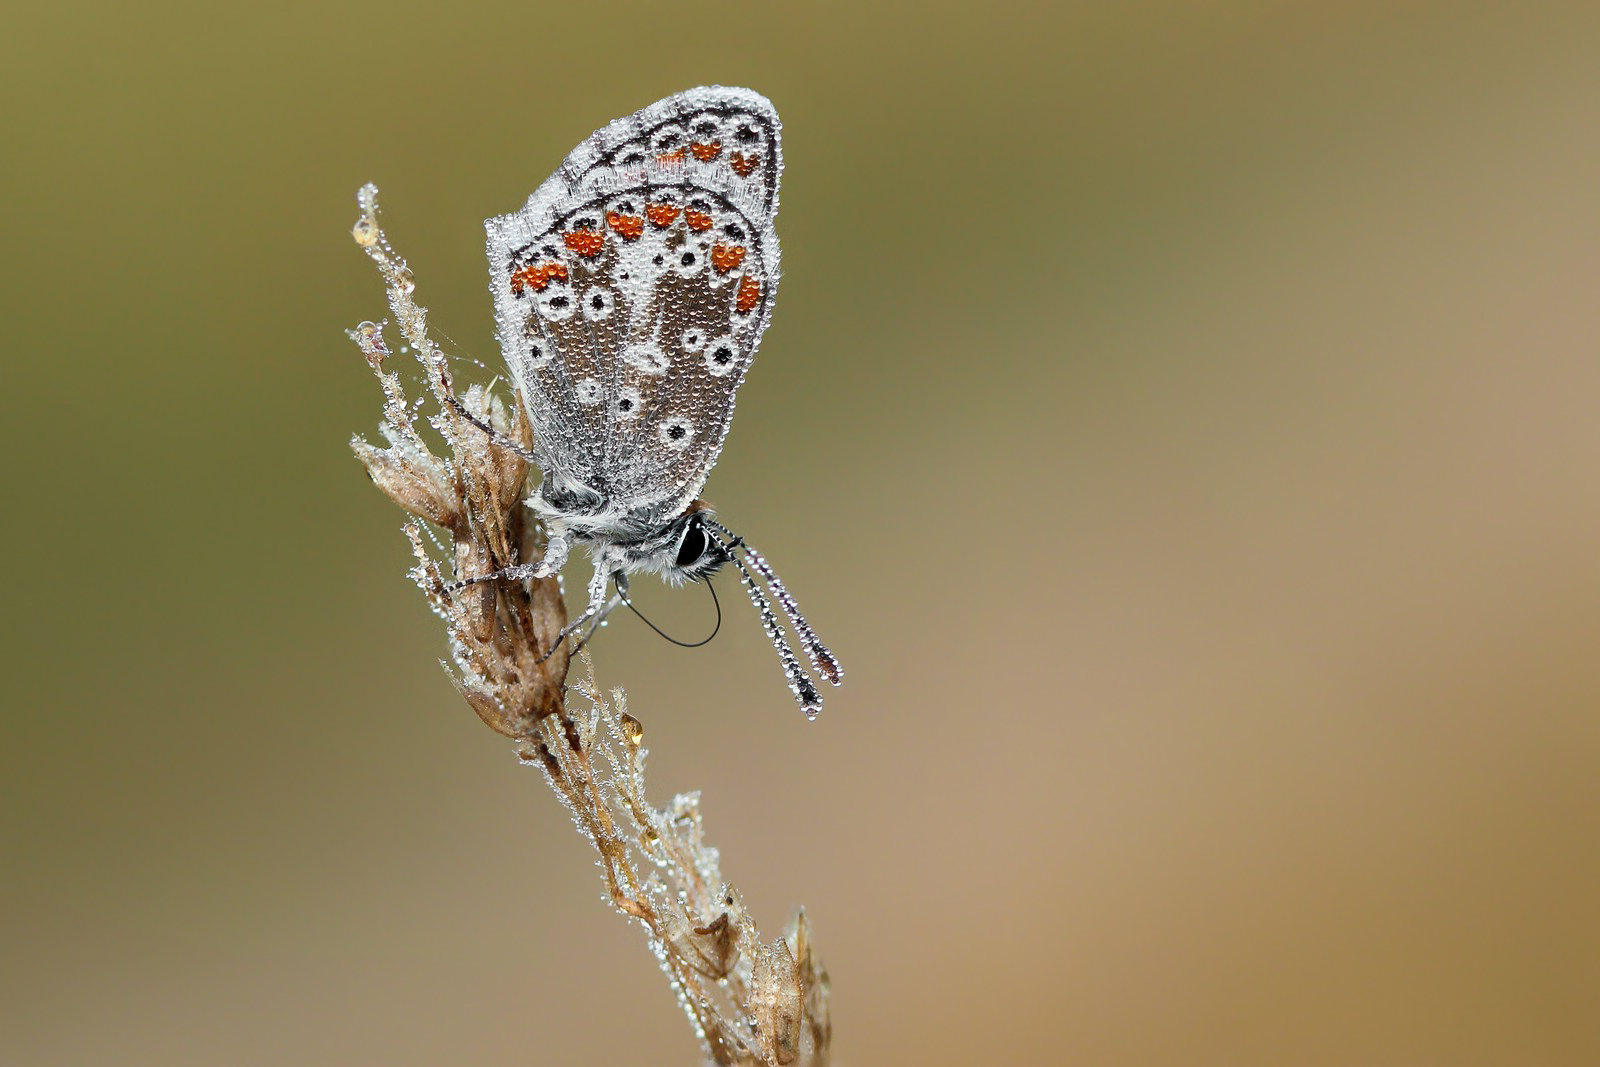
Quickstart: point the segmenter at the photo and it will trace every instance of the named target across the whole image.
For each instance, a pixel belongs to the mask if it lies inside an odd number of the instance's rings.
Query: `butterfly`
[[[713,86],[686,90],[608,124],[575,148],[519,211],[486,220],[487,245],[498,337],[535,435],[530,458],[544,477],[526,501],[547,527],[544,557],[486,577],[522,580],[554,575],[578,546],[594,560],[587,605],[565,632],[600,621],[626,594],[628,575],[648,570],[673,585],[704,579],[731,562],[781,660],[789,688],[810,719],[820,712],[823,698],[784,634],[772,603],[783,611],[815,676],[838,685],[843,669],[805,620],[791,595],[762,555],[718,522],[699,494],[722,449],[737,394],[771,318],[779,270],[779,243],[774,227],[782,168],[781,122],[770,101],[749,89]]]

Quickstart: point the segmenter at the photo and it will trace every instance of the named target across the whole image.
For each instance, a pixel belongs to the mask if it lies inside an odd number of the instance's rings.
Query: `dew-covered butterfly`
[[[822,696],[793,651],[771,605],[782,609],[816,675],[838,685],[843,673],[764,558],[714,519],[699,493],[723,446],[739,389],[771,317],[779,271],[779,246],[774,227],[782,165],[779,117],[767,98],[745,88],[703,87],[676,94],[601,129],[577,147],[517,212],[486,220],[498,336],[535,434],[531,458],[544,477],[527,501],[548,527],[544,558],[487,577],[517,579],[550,576],[580,544],[595,562],[586,607],[566,632],[602,618],[626,592],[628,574],[650,570],[674,585],[703,578],[733,562],[781,660],[790,688],[809,718],[821,712]],[[608,603],[607,588],[614,581],[620,592]]]

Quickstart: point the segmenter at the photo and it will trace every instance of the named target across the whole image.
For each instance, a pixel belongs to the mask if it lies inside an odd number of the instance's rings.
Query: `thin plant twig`
[[[828,978],[816,956],[804,910],[796,911],[780,938],[767,942],[720,871],[718,851],[705,843],[698,793],[679,794],[663,809],[646,802],[644,730],[620,689],[602,690],[586,651],[581,675],[569,680],[569,652],[559,637],[568,617],[556,577],[521,583],[491,580],[450,591],[451,581],[487,575],[543,554],[543,530],[522,504],[530,471],[526,461],[462,417],[460,408],[529,450],[534,438],[523,408],[474,385],[458,395],[444,355],[428,335],[426,309],[414,301],[415,278],[378,223],[377,188],[368,184],[359,191],[360,216],[352,233],[382,274],[393,321],[418,364],[437,411],[424,420],[445,447],[431,448],[391,360],[384,323],[363,322],[351,333],[378,378],[383,395],[382,448],[355,437],[351,446],[376,485],[413,518],[403,527],[417,561],[409,574],[446,627],[450,654],[444,666],[459,692],[487,726],[514,740],[521,762],[538,768],[598,853],[609,899],[618,912],[640,924],[709,1061],[724,1065],[825,1065],[829,1055]]]

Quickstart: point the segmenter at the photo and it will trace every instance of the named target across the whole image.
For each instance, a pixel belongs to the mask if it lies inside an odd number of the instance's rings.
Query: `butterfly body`
[[[488,253],[499,338],[534,431],[534,457],[545,477],[527,502],[544,520],[549,535],[544,558],[526,573],[544,577],[558,570],[575,546],[587,548],[596,566],[582,620],[604,613],[609,580],[644,570],[674,583],[708,576],[726,563],[736,562],[776,646],[783,639],[748,569],[735,555],[743,543],[715,522],[699,494],[729,432],[736,394],[771,318],[779,271],[779,245],[774,226],[782,166],[781,124],[770,102],[751,90],[708,86],[680,93],[611,123],[580,144],[517,212],[487,220]],[[835,681],[841,672],[761,562],[759,567],[819,673]],[[820,697],[781,645],[791,688],[811,715],[820,707]]]

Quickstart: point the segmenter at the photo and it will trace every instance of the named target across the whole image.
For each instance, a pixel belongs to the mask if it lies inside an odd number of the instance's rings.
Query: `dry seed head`
[[[543,533],[523,504],[529,465],[516,452],[499,446],[455,412],[448,367],[427,335],[425,310],[414,302],[415,279],[377,225],[376,188],[361,190],[362,215],[353,235],[384,274],[392,313],[441,412],[430,421],[449,448],[439,456],[420,438],[399,374],[382,370],[390,353],[380,325],[365,321],[351,333],[384,388],[384,448],[356,439],[351,446],[376,485],[409,514],[434,525],[438,535],[427,535],[417,521],[404,525],[416,562],[410,573],[448,629],[451,680],[480,719],[497,732],[518,740],[517,759],[539,769],[598,853],[611,901],[620,913],[644,925],[657,956],[710,1061],[732,1065],[827,1064],[830,1035],[826,975],[815,962],[803,913],[796,915],[782,941],[766,946],[736,892],[722,881],[718,851],[705,843],[698,793],[680,794],[667,809],[651,808],[645,799],[643,725],[627,711],[621,690],[603,694],[589,669],[571,687],[589,709],[575,713],[568,708],[567,647],[556,644],[568,616],[556,578],[520,583],[492,580],[449,591],[453,578],[490,574],[518,561],[542,557]],[[528,449],[533,435],[525,412],[473,386],[461,399],[463,407]]]

